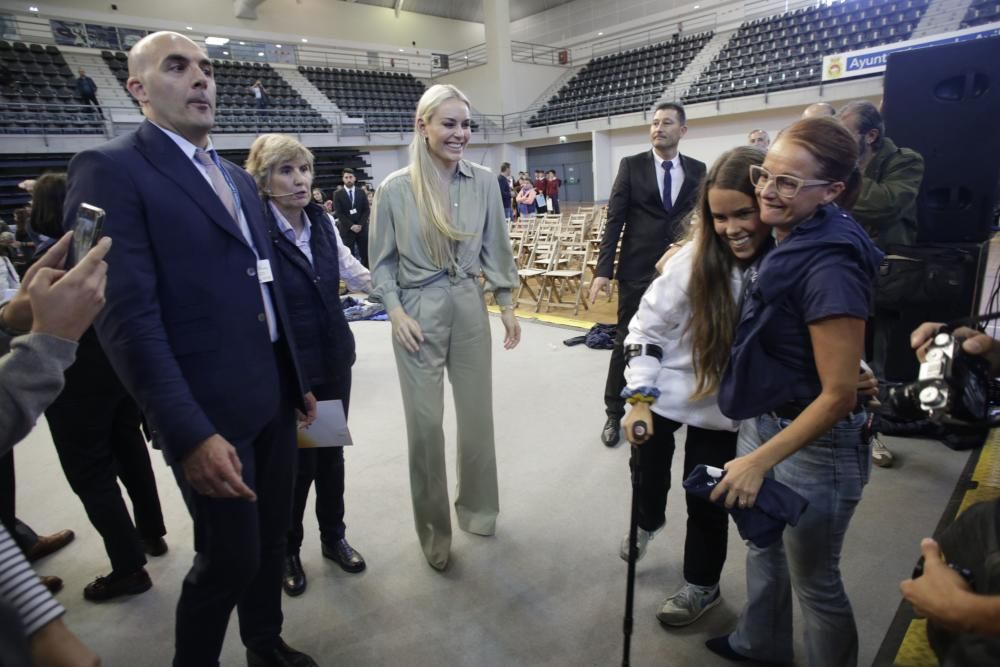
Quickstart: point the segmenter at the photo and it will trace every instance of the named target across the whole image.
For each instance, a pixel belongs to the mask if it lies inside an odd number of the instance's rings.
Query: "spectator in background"
[[[612,352],[605,389],[606,420],[601,432],[601,442],[609,448],[620,443],[620,422],[625,413],[625,400],[620,396],[625,384],[625,361],[623,343],[628,333],[628,325],[639,306],[642,296],[655,276],[655,265],[671,243],[683,237],[688,230],[687,221],[696,201],[696,195],[706,172],[704,163],[679,153],[679,143],[687,131],[685,110],[680,103],[666,102],[657,106],[649,128],[651,149],[622,159],[609,200],[607,223],[589,296],[592,304],[603,289],[610,293],[612,274],[617,279],[619,288],[615,345]],[[620,237],[622,241],[617,270],[614,261]]]
[[[505,217],[509,220],[513,218],[512,211],[512,196],[510,176],[510,164],[507,162],[503,162],[500,168],[500,172],[497,178],[505,213]]]
[[[897,146],[885,133],[882,116],[875,105],[865,100],[849,102],[837,112],[837,117],[858,139],[860,152],[859,167],[862,172],[862,186],[857,200],[851,210],[852,215],[881,249],[885,250],[889,244],[914,245],[917,235],[917,199],[924,172],[924,161],[922,156],[914,150]]]
[[[102,538],[112,569],[108,575],[98,577],[84,588],[83,595],[88,601],[99,602],[125,595],[139,594],[150,589],[152,582],[145,568],[146,555],[161,556],[167,552],[164,521],[147,445],[141,431],[142,416],[138,406],[125,389],[109,362],[92,327],[80,337],[75,362],[66,369],[64,388],[45,412],[55,447],[67,481],[82,503],[90,521]],[[39,178],[34,189],[31,228],[53,240],[61,237],[66,193],[66,174],[48,173]],[[135,517],[135,523],[122,496],[119,480],[127,491]],[[43,258],[50,248],[40,246],[35,259]]]
[[[260,79],[256,79],[250,87],[250,90],[254,97],[255,105],[258,110],[264,109],[269,106],[269,101],[267,93]]]
[[[534,172],[534,178],[532,181],[532,185],[536,194],[535,205],[538,214],[544,214],[549,211],[545,194],[545,178],[544,171],[537,168]]]
[[[314,156],[305,146],[288,135],[264,134],[254,141],[244,167],[254,177],[264,202],[264,216],[274,247],[276,283],[286,296],[301,371],[318,401],[341,400],[346,417],[350,402],[351,370],[355,357],[355,340],[342,311],[338,292],[341,278],[350,290],[371,291],[370,273],[343,245],[334,226],[326,223],[322,208],[308,198],[313,176]],[[310,489],[315,481],[316,491],[315,511],[319,523],[322,554],[349,573],[359,573],[367,567],[363,558],[346,540],[344,493],[345,485],[344,446],[299,448],[291,526],[287,541],[283,586],[287,594],[297,596],[304,592],[308,582],[299,556],[304,534],[303,521]]]
[[[859,168],[862,174],[860,193],[851,210],[851,215],[865,230],[876,244],[884,251],[891,245],[914,245],[917,238],[917,200],[924,172],[924,160],[920,154],[910,149],[898,147],[885,134],[882,116],[875,105],[865,100],[849,102],[838,111],[837,117],[859,141]],[[877,313],[869,322],[866,353],[878,375],[883,373],[889,346],[886,315]],[[891,467],[894,462],[894,455],[879,438],[873,435],[872,454],[874,463],[881,467]]]
[[[768,133],[762,129],[753,129],[748,135],[748,144],[757,147],[766,152],[769,148],[770,144],[770,138]]]
[[[340,236],[345,246],[351,249],[364,266],[368,267],[369,258],[368,244],[370,207],[367,196],[356,184],[356,177],[352,168],[345,168],[342,173],[342,179],[343,189],[336,192],[334,198],[334,203]]]
[[[557,178],[555,170],[551,169],[544,173],[546,177],[545,184],[545,192],[547,199],[547,208],[550,213],[560,214],[559,195],[559,189],[561,185],[561,180]]]
[[[312,198],[314,202],[321,205],[324,203],[325,197],[324,192],[319,188],[317,187],[312,189]]]
[[[0,235],[0,300],[10,299],[20,286],[20,276],[13,261],[18,257],[19,245],[13,232],[3,231]]]
[[[822,117],[832,117],[836,116],[836,110],[832,105],[826,102],[820,102],[809,105],[802,113],[802,119]]]
[[[85,70],[81,68],[75,85],[78,98],[85,104],[94,105],[96,113],[101,113],[100,109],[100,105],[96,95],[98,88],[93,79],[86,75]]]
[[[0,306],[0,346],[11,349],[0,361],[0,455],[10,456],[14,445],[29,433],[41,412],[63,386],[63,370],[73,362],[76,342],[102,307],[107,266],[103,259],[111,244],[110,239],[104,239],[74,268],[63,275],[61,269],[71,238],[67,233],[46,258],[26,273],[23,288],[12,300]],[[5,527],[0,527],[0,611],[4,612],[0,630],[3,665],[35,665],[39,667],[95,666],[100,659],[66,628],[61,618],[65,611],[43,586],[14,544]]]
[[[529,178],[525,175],[520,180],[520,185],[515,199],[518,206],[518,211],[520,216],[525,216],[534,215],[537,211],[535,202],[537,194]]]

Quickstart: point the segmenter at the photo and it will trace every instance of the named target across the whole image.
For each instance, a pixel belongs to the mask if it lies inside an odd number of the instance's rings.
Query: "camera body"
[[[990,370],[988,362],[982,357],[969,354],[962,349],[963,338],[954,336],[950,330],[942,329],[933,338],[929,344],[916,381],[890,390],[888,398],[889,405],[893,412],[901,417],[916,419],[930,419],[939,423],[956,424],[979,424],[987,421],[989,417],[989,402]]]

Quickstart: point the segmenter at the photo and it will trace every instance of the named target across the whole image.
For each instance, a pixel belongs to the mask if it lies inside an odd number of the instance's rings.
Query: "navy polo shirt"
[[[864,320],[868,318],[875,280],[882,255],[857,222],[841,208],[832,204],[819,208],[813,218],[796,226],[788,236],[765,256],[743,299],[739,324],[735,335],[730,359],[720,387],[719,402],[723,413],[733,419],[747,419],[763,414],[791,401],[806,404],[822,391],[807,325],[826,318],[849,316]]]

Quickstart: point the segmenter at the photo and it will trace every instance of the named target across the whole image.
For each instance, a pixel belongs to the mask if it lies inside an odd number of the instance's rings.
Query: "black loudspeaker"
[[[925,173],[918,201],[918,242],[978,242],[989,238],[1000,189],[1000,131],[997,124],[1000,117],[1000,36],[894,53],[888,57],[884,86],[883,116],[887,135],[899,146],[917,150],[925,159]]]
[[[890,381],[909,382],[917,378],[918,363],[910,344],[910,335],[915,328],[925,321],[946,322],[970,316],[979,312],[984,273],[988,257],[989,242],[974,244],[943,244],[908,246],[889,246],[886,257],[881,266],[876,288],[875,331],[875,358],[883,364],[883,376]]]

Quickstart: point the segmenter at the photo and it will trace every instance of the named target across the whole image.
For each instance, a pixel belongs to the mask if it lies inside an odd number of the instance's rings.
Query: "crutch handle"
[[[633,423],[632,428],[632,432],[633,438],[637,439],[641,439],[645,437],[648,432],[648,426],[644,421],[640,420]]]

